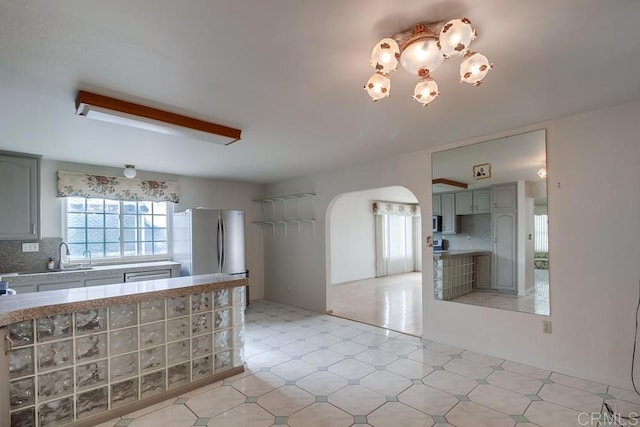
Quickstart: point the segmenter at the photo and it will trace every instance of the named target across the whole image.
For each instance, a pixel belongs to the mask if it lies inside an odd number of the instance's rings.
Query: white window
[[[120,201],[96,198],[67,197],[65,203],[66,238],[71,254],[71,258],[85,258],[90,252],[93,259],[144,258],[166,257],[168,253],[169,229],[168,219],[173,206],[168,202]]]

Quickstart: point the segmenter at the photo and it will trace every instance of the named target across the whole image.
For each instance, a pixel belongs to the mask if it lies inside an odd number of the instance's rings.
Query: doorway
[[[327,246],[330,253],[328,257],[327,310],[329,314],[417,336],[422,335],[422,285],[421,216],[416,196],[409,190],[400,186],[380,188],[341,194],[334,199],[327,214],[328,238]]]

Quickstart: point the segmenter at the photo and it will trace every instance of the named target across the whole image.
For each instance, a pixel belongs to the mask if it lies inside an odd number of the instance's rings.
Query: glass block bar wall
[[[451,300],[470,292],[473,290],[475,260],[473,256],[468,256],[458,255],[458,256],[439,258],[434,258],[434,295],[436,299],[447,300]]]
[[[8,332],[13,343],[9,356],[11,427],[35,426],[40,427],[55,426],[81,419],[146,398],[242,365],[244,360],[244,312],[246,304],[244,286],[179,297],[110,306],[94,310],[52,316],[11,324]]]

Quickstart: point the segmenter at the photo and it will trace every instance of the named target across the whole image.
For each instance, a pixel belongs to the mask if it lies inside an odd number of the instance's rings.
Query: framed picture
[[[473,176],[475,180],[478,180],[491,178],[491,164],[489,163],[481,163],[483,164],[474,165],[473,168]]]

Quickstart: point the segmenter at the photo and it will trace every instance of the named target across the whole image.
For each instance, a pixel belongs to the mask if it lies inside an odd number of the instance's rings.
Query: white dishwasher
[[[150,280],[165,279],[171,278],[171,269],[165,270],[158,270],[137,272],[125,273],[125,283],[133,282],[137,282]]]

